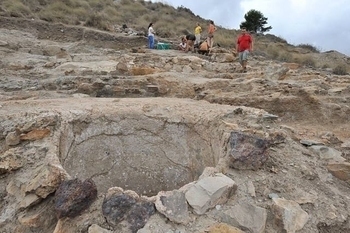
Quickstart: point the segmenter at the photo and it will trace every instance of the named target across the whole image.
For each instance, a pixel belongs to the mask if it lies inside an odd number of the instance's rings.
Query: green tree
[[[265,27],[265,26],[267,23],[268,18],[264,17],[264,16],[260,11],[254,10],[250,10],[244,15],[245,21],[240,24],[241,29],[243,27],[244,27],[249,31],[259,32],[263,33],[268,31],[272,29],[272,27],[271,26]]]

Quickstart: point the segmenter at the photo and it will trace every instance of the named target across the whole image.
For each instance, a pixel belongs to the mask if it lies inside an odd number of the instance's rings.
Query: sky
[[[264,16],[268,18],[266,26],[272,26],[272,28],[268,33],[283,38],[289,43],[294,45],[303,44],[309,44],[314,46],[323,52],[325,51],[334,50],[350,56],[350,0],[200,0],[165,0],[161,1],[151,0],[154,2],[161,2],[175,7],[182,6],[190,9],[194,14],[206,19],[210,19],[214,21],[216,25],[231,29],[238,29],[241,22],[244,21],[244,16],[249,10],[253,9],[261,12]]]

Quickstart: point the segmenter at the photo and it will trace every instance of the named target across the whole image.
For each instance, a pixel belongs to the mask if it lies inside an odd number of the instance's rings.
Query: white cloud
[[[269,33],[282,37],[292,44],[311,44],[324,51],[329,50],[335,50],[350,55],[350,5],[348,0],[247,0],[204,0],[198,1],[176,0],[161,1],[167,3],[175,7],[182,5],[190,9],[194,13],[206,19],[212,19],[216,24],[227,28],[234,29],[239,28],[239,24],[244,20],[244,14],[253,9],[261,11],[267,19],[268,25],[273,27]]]

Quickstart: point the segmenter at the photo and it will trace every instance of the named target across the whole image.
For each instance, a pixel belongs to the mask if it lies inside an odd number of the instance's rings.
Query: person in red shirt
[[[237,40],[236,46],[236,50],[239,54],[239,61],[242,67],[242,72],[246,73],[247,71],[246,69],[248,58],[249,53],[253,50],[253,40],[250,34],[247,33],[246,28],[242,27],[244,28],[241,28],[241,33]]]

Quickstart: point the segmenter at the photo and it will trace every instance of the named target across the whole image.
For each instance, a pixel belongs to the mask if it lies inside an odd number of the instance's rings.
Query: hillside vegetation
[[[183,7],[175,8],[163,3],[156,3],[140,0],[64,0],[60,1],[50,0],[30,0],[26,1],[18,0],[5,0],[0,3],[1,8],[0,13],[3,16],[24,17],[44,20],[51,22],[57,22],[74,25],[81,25],[95,27],[102,30],[112,31],[115,25],[122,25],[124,24],[137,30],[141,30],[145,31],[150,22],[155,23],[155,27],[158,36],[167,38],[172,37],[179,37],[187,32],[192,32],[197,22],[199,22],[205,31],[208,21],[198,16],[194,15],[190,9]],[[220,45],[227,46],[233,46],[236,33],[235,31],[226,29],[220,27],[220,29],[217,34],[217,41]]]
[[[154,3],[142,0],[31,0],[2,0],[0,3],[0,16],[11,17],[22,17],[56,23],[60,23],[92,27],[102,30],[114,32],[116,27],[120,27],[125,24],[136,31],[146,32],[149,23],[153,22],[158,37],[163,38],[171,38],[176,40],[186,33],[193,32],[196,23],[199,22],[203,29],[203,36],[206,36],[206,30],[209,19],[204,19],[187,8],[182,6],[176,8],[161,2]],[[286,40],[277,36],[268,34],[266,35],[255,35],[255,51],[256,55],[261,55],[267,58],[277,60],[284,62],[295,62],[308,66],[327,69],[328,68],[335,69],[337,74],[346,74],[350,68],[349,59],[333,59],[323,56],[317,56],[320,52],[318,48],[308,44],[301,44],[296,46],[288,44]],[[238,30],[222,28],[219,24],[215,37],[215,44],[230,49],[235,48],[235,41],[238,34]]]

